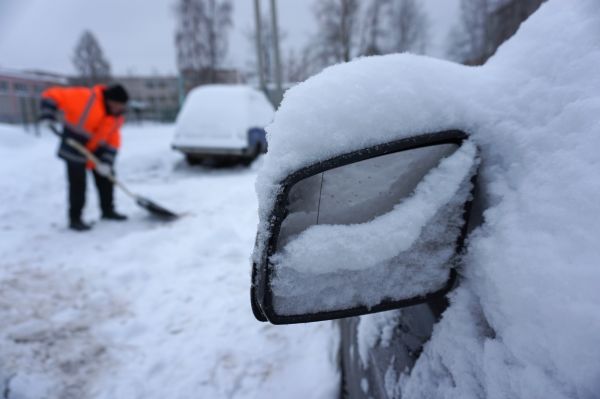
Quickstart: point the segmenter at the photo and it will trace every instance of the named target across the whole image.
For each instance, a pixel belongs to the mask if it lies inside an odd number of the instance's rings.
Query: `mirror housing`
[[[435,288],[430,287],[422,292],[414,292],[408,297],[393,297],[385,295],[372,303],[363,303],[324,305],[322,309],[312,309],[301,306],[299,311],[295,312],[282,311],[280,296],[276,294],[278,282],[286,269],[275,265],[274,258],[281,264],[282,254],[286,252],[288,241],[297,241],[308,228],[296,235],[287,234],[284,224],[290,213],[290,194],[297,185],[326,172],[358,164],[365,161],[381,159],[386,156],[403,153],[410,150],[425,149],[436,146],[453,145],[458,149],[467,141],[468,135],[459,129],[419,135],[362,149],[313,164],[293,172],[280,182],[280,189],[270,213],[267,233],[257,236],[252,274],[251,302],[254,315],[259,321],[269,321],[274,324],[288,324],[327,320],[353,316],[410,306],[442,298],[455,285],[456,273],[453,263],[463,247],[466,232],[473,182],[476,176],[476,163],[474,154],[472,170],[468,177],[468,191],[460,205],[461,225],[454,229],[455,233],[452,237],[451,250],[452,254],[446,258]],[[372,215],[368,219],[341,223],[352,229],[376,219],[379,215]],[[299,303],[311,300],[319,304],[320,298],[313,296],[299,299]],[[359,287],[350,295],[359,296],[366,293]],[[323,181],[321,178],[318,206],[320,211]],[[285,245],[280,243],[283,225],[286,236]],[[333,270],[328,277],[336,281],[338,270]],[[397,211],[397,205],[392,210],[385,208],[386,216]],[[283,286],[293,287],[293,280],[288,280]],[[437,169],[433,165],[422,173]],[[420,181],[425,175],[421,174],[415,179]],[[313,225],[319,225],[319,212],[316,221]],[[345,270],[349,273],[356,273],[359,271]],[[324,246],[327,251],[327,240],[324,240]],[[348,287],[341,283],[339,287]],[[428,277],[424,275],[425,283]]]

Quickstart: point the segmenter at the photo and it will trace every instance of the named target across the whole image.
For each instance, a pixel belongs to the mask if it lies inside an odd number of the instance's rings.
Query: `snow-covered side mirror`
[[[268,234],[259,235],[265,242],[257,242],[253,272],[252,304],[255,316],[260,320],[280,324],[317,321],[358,315],[418,304],[443,295],[453,286],[456,274],[453,264],[463,245],[472,190],[477,167],[477,149],[462,131],[445,131],[416,136],[356,151],[305,167],[287,176],[281,183],[281,189],[272,209]]]

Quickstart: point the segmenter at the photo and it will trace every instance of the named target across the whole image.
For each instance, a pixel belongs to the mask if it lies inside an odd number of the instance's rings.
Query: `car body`
[[[188,162],[192,164],[205,162],[209,163],[240,162],[251,163],[259,154],[267,152],[266,134],[264,128],[272,119],[274,111],[272,106],[263,93],[251,87],[243,85],[206,85],[194,89],[189,93],[177,118],[172,148],[185,154]]]
[[[341,393],[349,398],[595,398],[600,390],[600,361],[597,280],[600,255],[593,238],[599,235],[598,223],[600,190],[596,176],[600,101],[600,44],[597,38],[600,10],[595,0],[566,3],[555,0],[545,3],[484,67],[469,67],[413,55],[369,57],[330,68],[289,91],[268,131],[274,136],[257,182],[260,219],[253,259],[251,306],[258,320],[281,324],[335,320],[340,336]],[[453,149],[430,162],[427,154],[415,152],[451,144]],[[447,266],[443,274],[429,268],[439,262]],[[396,183],[414,179],[413,183],[398,191]],[[360,196],[373,192],[364,206]],[[460,213],[460,225],[452,220]],[[441,277],[434,285],[423,284]]]

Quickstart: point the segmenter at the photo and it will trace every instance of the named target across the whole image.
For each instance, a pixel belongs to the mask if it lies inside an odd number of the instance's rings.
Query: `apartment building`
[[[160,120],[171,120],[175,118],[179,108],[179,81],[177,76],[117,76],[112,78],[113,81],[121,83],[129,92],[131,100],[130,107],[134,112],[133,117],[140,117],[145,119]]]

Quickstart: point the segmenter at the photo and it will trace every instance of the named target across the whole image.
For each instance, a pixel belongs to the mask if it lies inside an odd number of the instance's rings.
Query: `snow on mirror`
[[[471,193],[471,178],[475,170],[476,148],[471,142],[464,142],[460,147],[455,144],[442,144],[389,154],[332,169],[300,181],[291,188],[288,197],[287,215],[281,225],[275,253],[269,258],[274,272],[270,283],[273,296],[273,308],[277,314],[289,316],[341,310],[363,306],[372,307],[384,301],[398,301],[426,295],[444,288],[449,276],[451,263],[464,223],[464,206]]]

